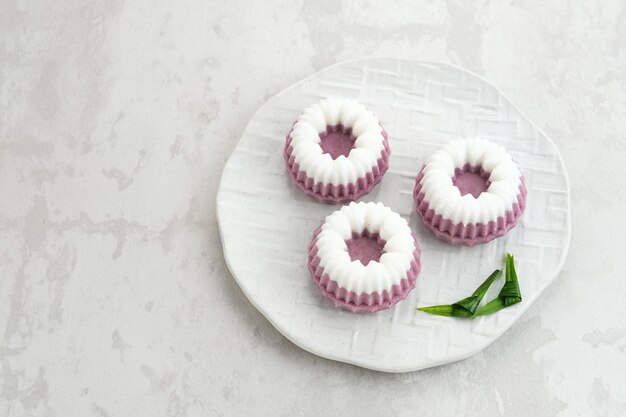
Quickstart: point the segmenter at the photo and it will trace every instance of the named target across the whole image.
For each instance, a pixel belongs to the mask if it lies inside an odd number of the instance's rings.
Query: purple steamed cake
[[[525,184],[525,179],[508,154],[504,153],[503,148],[481,139],[454,141],[448,147],[438,151],[439,155],[429,160],[434,166],[440,162],[445,154],[454,155],[460,146],[465,146],[469,155],[475,151],[472,146],[478,147],[484,153],[476,152],[492,165],[491,170],[486,170],[474,154],[474,164],[466,162],[460,167],[454,167],[454,174],[451,178],[451,184],[441,180],[441,190],[451,186],[457,188],[460,199],[452,193],[452,200],[442,204],[440,196],[436,194],[438,177],[433,180],[435,175],[444,175],[440,173],[432,174],[437,168],[429,170],[428,161],[422,168],[416,178],[413,194],[417,210],[424,224],[438,238],[452,244],[470,246],[486,243],[505,234],[514,227],[525,210],[528,191]],[[489,215],[483,214],[482,221],[459,221],[465,207],[456,208],[465,205],[472,206],[468,209],[476,211],[483,207],[487,207],[486,211]],[[485,193],[492,193],[490,202],[494,200],[493,196],[501,197],[506,210],[498,215],[492,215],[496,211],[480,197]],[[434,207],[428,197],[429,192],[438,199],[438,207]],[[492,186],[492,173],[497,170],[497,184]],[[449,218],[449,213],[457,213],[457,219]],[[500,165],[494,165],[494,161],[499,161],[498,156],[501,160]],[[482,200],[483,206],[478,205],[479,199]],[[480,217],[480,213],[474,217]]]
[[[370,192],[380,181],[388,168],[390,150],[387,133],[372,113],[353,100],[331,97],[306,109],[295,123],[287,136],[283,154],[288,172],[294,184],[307,195],[323,203],[336,204],[354,200]]]
[[[392,284],[373,291],[354,291],[358,284],[353,288],[348,285],[342,285],[342,281],[341,268],[337,269],[329,260],[329,272],[324,266],[323,256],[331,260],[336,253],[320,248],[320,235],[324,229],[325,224],[332,215],[314,231],[308,250],[308,267],[315,283],[325,297],[331,300],[336,307],[348,310],[355,313],[371,313],[388,308],[406,298],[408,294],[414,287],[421,268],[420,248],[414,235],[407,226],[402,232],[411,244],[403,247],[405,258],[409,261],[403,269],[402,276]],[[371,231],[365,228],[361,230],[353,230],[351,237],[345,240],[345,247],[336,250],[346,251],[352,264],[360,263],[365,271],[372,262],[384,266],[387,241],[382,238],[378,231]],[[369,205],[370,212],[383,206],[379,203],[357,203],[363,207]],[[346,213],[355,208],[356,202],[349,206],[345,206],[341,209]],[[380,220],[368,223],[380,225],[384,222]],[[398,238],[396,233],[395,241],[396,246]],[[382,275],[381,280],[388,282]],[[363,224],[357,220],[356,224]],[[400,256],[394,252],[393,256]],[[393,213],[389,209],[385,208],[389,212]],[[397,263],[395,269],[397,274]]]

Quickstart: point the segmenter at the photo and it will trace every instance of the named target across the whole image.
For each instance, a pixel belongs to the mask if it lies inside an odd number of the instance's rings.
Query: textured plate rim
[[[248,128],[250,121],[256,117],[272,100],[298,84],[305,82],[315,77],[320,73],[342,65],[363,61],[384,59],[414,62],[418,64],[436,65],[457,70],[475,77],[493,88],[532,126],[546,139],[553,149],[563,169],[567,194],[567,236],[562,256],[554,273],[547,281],[545,288],[521,304],[515,317],[488,341],[479,345],[475,348],[440,360],[410,367],[406,366],[396,367],[392,365],[384,366],[377,366],[357,360],[335,356],[330,352],[322,352],[292,337],[288,331],[270,318],[255,301],[242,285],[233,270],[229,256],[224,245],[223,228],[220,217],[220,201],[224,172],[231,161],[233,155],[241,140],[241,136],[225,163],[221,175],[216,195],[215,208],[216,216],[224,260],[230,273],[248,300],[270,323],[280,333],[291,342],[302,349],[320,357],[357,366],[375,371],[394,373],[412,372],[459,361],[474,355],[499,339],[530,307],[541,294],[551,285],[562,270],[569,251],[571,240],[571,194],[569,174],[562,156],[554,141],[536,124],[526,116],[504,92],[498,87],[478,74],[457,65],[445,62],[432,60],[426,61],[410,58],[387,56],[369,56],[342,61],[323,68],[306,77],[301,79],[268,98],[254,113],[250,118],[243,131],[242,136]]]

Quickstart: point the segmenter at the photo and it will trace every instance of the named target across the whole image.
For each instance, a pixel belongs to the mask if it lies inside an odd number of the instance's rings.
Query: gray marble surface
[[[0,0],[0,416],[273,416],[390,415],[626,416],[626,292],[623,227],[626,145],[626,4],[622,1],[403,1],[393,5],[362,1],[123,1],[79,0],[47,2]],[[382,374],[315,357],[288,342],[250,305],[224,266],[213,204],[221,170],[251,115],[267,98],[296,81],[334,62],[370,55],[387,55],[450,62],[471,70],[495,83],[558,144],[569,169],[572,189],[573,236],[569,257],[559,278],[505,335],[478,355],[458,363],[409,374]]]

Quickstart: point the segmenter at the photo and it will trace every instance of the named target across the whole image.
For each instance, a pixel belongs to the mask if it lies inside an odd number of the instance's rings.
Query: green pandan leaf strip
[[[454,317],[472,317],[476,312],[481,301],[491,285],[501,274],[501,270],[496,270],[476,289],[472,295],[468,297],[450,305],[442,305],[418,308],[416,309],[430,314]]]
[[[501,275],[502,271],[500,270],[495,270],[475,291],[472,296],[478,298],[480,302],[487,292],[493,282]]]
[[[418,308],[416,309],[430,314],[443,316],[454,317],[472,317],[473,313],[472,313],[464,308],[454,304],[452,305],[441,305],[425,307]]]
[[[455,303],[453,303],[453,306],[456,306],[463,309],[467,311],[473,315],[476,310],[478,309],[478,305],[480,304],[480,299],[477,297],[472,295],[472,296],[466,298],[458,301]]]
[[[491,314],[500,310],[506,307],[502,298],[496,297],[485,305],[474,314],[474,318],[475,317]]]
[[[506,265],[505,284],[497,297],[492,300],[476,312],[473,316],[481,316],[494,313],[502,309],[518,303],[522,301],[522,297],[514,264],[514,257],[510,254],[507,253]]]
[[[453,304],[464,308],[469,311],[473,314],[477,311],[478,307],[484,296],[487,292],[492,283],[501,275],[502,270],[495,270],[474,292],[471,296],[457,302]]]

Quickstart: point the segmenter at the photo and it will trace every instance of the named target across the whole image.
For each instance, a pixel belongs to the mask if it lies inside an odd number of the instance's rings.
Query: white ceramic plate
[[[466,358],[490,344],[515,322],[557,275],[563,264],[570,241],[570,199],[568,178],[560,155],[553,142],[492,85],[470,72],[445,64],[386,58],[369,58],[338,64],[323,70],[272,97],[253,115],[223,172],[217,199],[217,211],[225,258],[231,272],[250,301],[277,329],[295,344],[317,355],[381,371],[400,372],[417,370]],[[416,232],[422,251],[423,266],[415,288],[406,299],[390,309],[369,315],[340,311],[324,298],[313,282],[307,269],[307,247],[313,231],[323,218],[339,207],[316,203],[294,186],[286,173],[282,154],[285,137],[294,121],[305,107],[329,95],[341,95],[355,98],[375,113],[389,134],[392,153],[389,169],[382,181],[363,201],[380,201],[405,217]],[[500,239],[472,248],[451,246],[434,238],[419,222],[411,195],[415,177],[426,158],[443,144],[458,137],[479,135],[501,144],[513,155],[525,175],[529,192],[526,211],[517,227]],[[515,255],[523,302],[493,315],[471,320],[432,316],[415,310],[416,306],[450,303],[469,295],[494,269],[502,267],[506,250]],[[497,294],[501,285],[500,280],[492,292]]]

